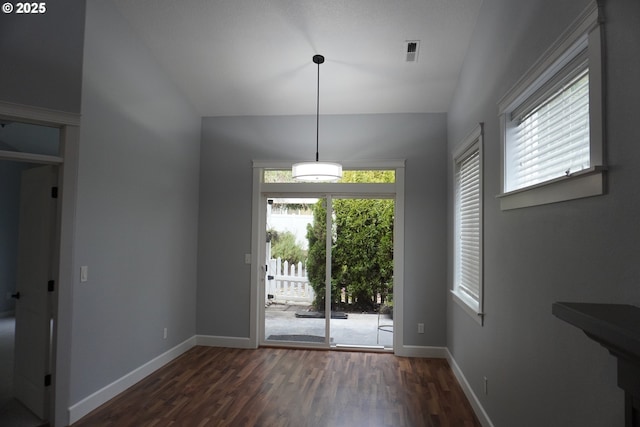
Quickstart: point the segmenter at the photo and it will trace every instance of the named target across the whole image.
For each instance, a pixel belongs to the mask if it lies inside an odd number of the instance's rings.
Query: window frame
[[[602,9],[597,1],[592,1],[582,13],[500,101],[498,105],[501,131],[501,187],[498,196],[502,210],[515,209],[605,194],[604,123],[604,107],[603,84],[604,72],[602,34]],[[568,73],[566,67],[585,50],[589,68],[589,120],[590,134],[589,138],[590,160],[590,167],[586,169],[547,181],[510,191],[506,191],[507,153],[507,145],[510,141],[510,133],[515,127],[515,120],[512,120],[512,113],[526,104],[532,105],[531,99],[545,90],[560,75]],[[574,64],[575,69],[580,65]]]
[[[404,284],[405,200],[405,159],[391,159],[389,160],[350,160],[342,163],[344,170],[395,169],[395,183],[320,183],[306,182],[284,183],[264,183],[264,169],[290,169],[293,162],[287,161],[253,160],[252,197],[252,205],[251,282],[253,283],[250,296],[252,309],[250,313],[250,328],[248,342],[251,348],[257,348],[264,337],[264,331],[260,325],[264,304],[258,303],[265,300],[264,291],[264,239],[260,233],[266,229],[266,213],[261,209],[267,209],[263,199],[266,195],[293,197],[312,194],[323,196],[329,194],[333,197],[347,196],[366,197],[386,197],[395,198],[394,246],[394,313],[398,313],[394,320],[395,330],[393,338],[394,355],[407,356],[411,353],[404,344],[403,324],[404,297]]]
[[[483,150],[484,124],[480,122],[474,129],[460,144],[453,154],[453,261],[453,279],[451,291],[452,299],[482,327],[484,316],[484,282],[483,263],[484,205],[483,201],[484,189],[483,168],[484,170]],[[478,259],[478,300],[473,298],[461,289],[459,278],[459,254],[461,250],[460,241],[458,237],[460,226],[458,222],[459,215],[458,196],[458,191],[460,184],[458,176],[459,165],[465,160],[474,155],[477,150],[479,158],[478,185],[478,216],[479,226]]]

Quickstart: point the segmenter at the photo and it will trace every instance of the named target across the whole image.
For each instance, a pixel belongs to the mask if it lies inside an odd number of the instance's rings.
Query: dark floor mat
[[[270,335],[266,340],[282,341],[286,341],[309,342],[316,342],[323,343],[325,340],[325,338],[321,336],[307,335]]]
[[[325,318],[325,312],[309,311],[297,311],[294,315],[298,318]],[[349,315],[344,312],[335,312],[331,311],[331,319],[347,319]]]

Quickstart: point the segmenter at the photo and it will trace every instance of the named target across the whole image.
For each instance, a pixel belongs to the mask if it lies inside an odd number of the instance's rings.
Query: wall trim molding
[[[74,423],[92,411],[140,381],[158,369],[164,366],[196,345],[196,337],[193,336],[137,368],[108,385],[88,396],[68,408],[68,421],[67,426]]]
[[[479,421],[483,427],[494,427],[494,426],[477,396],[474,392],[460,368],[448,348],[444,348],[446,354],[446,358],[452,370],[471,406]]]
[[[53,124],[59,127],[64,125],[71,126],[80,126],[80,114],[25,105],[12,103],[4,101],[0,101],[0,116],[5,116],[11,118],[17,118],[31,123],[49,125]]]
[[[43,164],[61,165],[64,161],[63,158],[59,156],[55,156],[20,152],[14,152],[10,151],[0,150],[0,160],[11,160],[21,162],[25,162]]]
[[[243,349],[254,349],[258,347],[250,337],[230,337],[220,336],[200,335],[196,335],[195,338],[196,345],[215,347],[240,348]]]

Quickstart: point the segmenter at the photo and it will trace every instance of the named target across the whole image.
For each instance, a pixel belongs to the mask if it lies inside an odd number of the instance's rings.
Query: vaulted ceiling
[[[313,54],[323,54],[327,60],[320,67],[320,113],[325,114],[431,112],[446,112],[449,107],[482,0],[113,0],[119,10],[157,59],[159,64],[171,77],[202,116],[316,114],[317,65],[312,62]],[[417,61],[407,63],[407,41],[419,41]]]

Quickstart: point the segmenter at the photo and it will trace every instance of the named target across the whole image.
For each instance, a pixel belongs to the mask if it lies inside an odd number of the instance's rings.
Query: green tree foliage
[[[368,311],[376,307],[376,295],[381,294],[382,302],[390,298],[393,288],[393,239],[394,205],[393,200],[369,199],[335,199],[333,203],[332,272],[332,308],[340,302],[341,290],[344,288],[358,310]],[[307,227],[308,248],[307,271],[310,282],[316,294],[315,308],[324,308],[325,290],[326,246],[326,208],[324,200],[319,200],[313,208],[314,224]],[[347,177],[354,182],[373,182],[374,178],[381,182],[390,182],[394,179],[393,172],[383,171],[356,171],[352,177]]]
[[[393,266],[393,216],[394,206],[392,200],[367,199],[339,199],[334,202],[335,221],[337,233],[336,242],[332,251],[334,266],[331,278],[352,297],[357,307],[363,310],[370,310],[375,307],[377,293],[381,295],[383,302],[392,290]]]
[[[353,170],[349,171],[344,171],[341,182],[348,183],[390,183],[395,181],[395,171],[391,170]]]
[[[267,231],[267,235],[270,239],[271,243],[271,254],[273,258],[280,258],[284,261],[288,261],[290,265],[305,261],[307,253],[301,246],[297,244],[295,235],[289,231],[285,231],[283,232],[272,229]]]
[[[313,207],[313,215],[314,219],[313,224],[307,224],[308,254],[306,268],[308,279],[315,292],[315,299],[314,304],[317,310],[323,310],[325,300],[326,272],[326,201],[321,199]],[[336,293],[337,288],[335,285],[332,289],[332,295]]]

